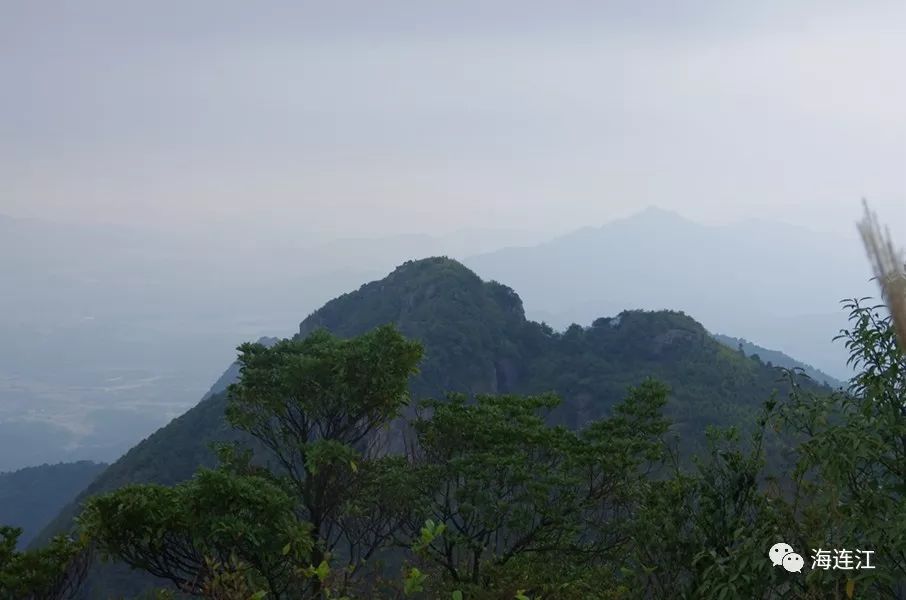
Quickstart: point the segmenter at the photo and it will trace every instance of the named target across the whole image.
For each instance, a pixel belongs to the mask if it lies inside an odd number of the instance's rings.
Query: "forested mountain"
[[[528,393],[556,391],[565,401],[552,417],[572,427],[605,414],[625,393],[627,388],[653,376],[672,388],[666,413],[675,421],[674,430],[687,445],[695,445],[707,424],[727,425],[752,422],[760,405],[778,385],[779,372],[722,345],[691,317],[675,312],[626,311],[613,318],[601,318],[586,327],[576,325],[561,333],[526,319],[521,300],[513,290],[497,282],[485,282],[460,263],[443,257],[407,262],[385,278],[334,299],[302,321],[298,337],[322,327],[342,337],[356,336],[382,324],[394,323],[405,336],[422,342],[426,353],[410,389],[414,398],[442,397],[449,391],[476,393]],[[42,538],[66,528],[86,497],[133,482],[175,483],[189,478],[199,465],[214,464],[209,442],[234,438],[224,419],[225,393],[214,393],[131,450],[108,469],[59,515]],[[236,371],[228,372],[219,389]]]
[[[52,520],[66,504],[70,502],[83,490],[106,468],[105,464],[82,461],[73,463],[47,464],[26,468],[12,472],[0,473],[0,523],[20,528],[24,531],[19,539],[19,544],[22,548]]]
[[[845,295],[859,295],[864,270],[836,240],[768,222],[710,228],[662,211],[650,210],[628,219],[577,231],[540,245],[493,250],[540,239],[521,232],[471,231],[440,237],[402,235],[371,239],[316,240],[305,234],[243,247],[223,241],[236,239],[215,228],[200,237],[100,226],[89,227],[18,219],[0,219],[0,273],[11,292],[0,297],[0,335],[12,342],[0,350],[0,470],[10,470],[34,464],[90,459],[109,462],[192,405],[231,357],[233,348],[244,339],[288,331],[307,312],[354,285],[377,277],[407,258],[438,253],[459,257],[482,278],[501,280],[519,291],[530,319],[544,320],[558,329],[631,308],[684,310],[711,331],[720,331],[778,349],[840,378],[843,350],[829,340],[843,323],[835,301]],[[823,258],[835,264],[832,278],[809,267]],[[66,288],[65,296],[50,292]]]
[[[675,213],[652,207],[629,217],[597,227],[588,227],[535,246],[513,247],[467,258],[464,263],[483,278],[503,281],[517,289],[524,300],[530,317],[563,329],[571,323],[587,323],[603,314],[612,315],[628,307],[656,310],[673,308],[694,316],[708,329],[746,338],[768,348],[776,348],[840,379],[848,378],[845,349],[831,339],[846,323],[845,314],[839,310],[839,300],[872,294],[856,236],[842,237],[771,221],[750,220],[720,226],[699,224]]]
[[[299,337],[323,327],[340,336],[355,336],[382,324],[395,323],[403,334],[424,343],[427,354],[411,387],[415,398],[438,397],[449,391],[489,393],[556,391],[566,399],[560,417],[572,425],[601,415],[631,386],[650,376],[670,384],[673,394],[669,410],[680,429],[699,433],[707,423],[734,424],[740,416],[750,416],[778,381],[778,373],[755,360],[746,359],[712,339],[700,324],[682,313],[629,311],[612,318],[600,318],[589,327],[572,326],[561,334],[525,318],[521,300],[513,290],[496,282],[485,282],[454,260],[436,258],[406,263],[387,277],[333,300],[301,322]],[[213,457],[205,443],[229,436],[221,416],[226,397],[222,390],[236,371],[233,365],[204,401],[141,443],[114,464],[85,491],[85,496],[130,482],[173,483],[188,478],[199,464],[209,464]]]
[[[768,349],[760,346],[742,338],[738,338],[720,334],[714,334],[715,339],[721,343],[732,349],[742,349],[743,353],[751,357],[756,356],[767,364],[788,369],[801,369],[804,374],[819,383],[828,385],[835,390],[845,386],[843,382],[812,366],[797,360],[780,351]]]
[[[299,334],[304,336],[320,327],[347,338],[388,322],[397,324],[403,334],[424,343],[426,355],[412,389],[416,396],[439,395],[447,389],[475,393],[533,393],[554,390],[565,399],[557,418],[573,426],[605,414],[630,385],[636,385],[647,377],[659,378],[673,389],[668,411],[678,430],[699,434],[706,424],[731,424],[746,420],[777,384],[779,373],[756,360],[748,359],[716,342],[700,324],[686,314],[670,311],[625,311],[612,318],[600,317],[587,326],[571,325],[563,333],[526,319],[521,299],[511,288],[495,282],[485,282],[458,262],[446,259],[429,259],[407,263],[385,278],[330,302],[303,322]]]

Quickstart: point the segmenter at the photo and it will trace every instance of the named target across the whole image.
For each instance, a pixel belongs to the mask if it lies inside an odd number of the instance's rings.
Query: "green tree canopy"
[[[68,600],[76,597],[86,572],[90,558],[90,552],[85,544],[62,536],[54,538],[45,548],[21,552],[16,550],[16,544],[22,529],[0,525],[0,598],[22,600]]]

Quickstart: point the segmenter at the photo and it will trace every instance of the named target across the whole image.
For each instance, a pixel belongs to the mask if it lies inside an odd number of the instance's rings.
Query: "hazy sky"
[[[707,223],[754,217],[784,220],[824,229],[851,231],[864,195],[900,235],[906,234],[906,7],[903,1],[598,1],[460,0],[446,2],[382,0],[301,2],[235,1],[63,1],[5,0],[0,5],[0,213],[90,221],[197,226],[212,221],[374,234],[407,231],[439,232],[474,226],[559,231],[601,223],[653,203]]]

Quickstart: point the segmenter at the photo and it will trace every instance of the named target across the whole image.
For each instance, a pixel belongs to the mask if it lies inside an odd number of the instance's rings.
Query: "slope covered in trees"
[[[405,263],[386,277],[334,299],[300,323],[299,338],[322,327],[343,338],[358,335],[390,322],[404,335],[423,344],[426,355],[410,385],[414,398],[443,397],[447,392],[478,393],[534,393],[555,391],[565,400],[556,417],[571,425],[603,415],[622,397],[628,387],[653,376],[672,388],[668,411],[682,431],[700,437],[706,424],[729,424],[755,414],[761,401],[778,386],[779,373],[752,359],[747,360],[713,340],[699,323],[678,312],[628,312],[612,319],[602,318],[585,328],[575,325],[562,333],[526,319],[520,298],[512,289],[495,282],[485,282],[454,259],[433,258]],[[197,466],[213,464],[215,456],[206,444],[232,435],[222,416],[226,399],[222,388],[238,371],[233,365],[201,403],[129,451],[85,491],[82,498],[132,482],[174,483],[189,478]],[[74,505],[53,527],[57,532],[75,514]]]
[[[446,399],[422,402],[412,416],[401,416],[409,401],[408,382],[423,357],[423,346],[400,335],[391,324],[345,340],[320,329],[301,339],[241,346],[239,381],[230,387],[225,419],[276,459],[268,467],[253,461],[242,445],[220,447],[221,464],[175,486],[131,485],[90,500],[79,518],[79,539],[138,570],[169,581],[184,594],[214,600],[316,600],[343,599],[598,600],[772,598],[902,598],[906,592],[906,522],[903,518],[903,356],[891,319],[853,300],[846,340],[857,374],[849,391],[814,393],[791,378],[790,394],[764,402],[747,444],[740,444],[737,428],[708,429],[706,450],[694,457],[692,469],[677,468],[664,413],[668,388],[650,379],[630,389],[608,415],[572,429],[553,425],[544,417],[561,403],[556,394],[453,394]],[[790,436],[794,470],[764,468],[769,431]],[[396,420],[412,435],[403,454],[386,454],[377,433]],[[6,579],[22,588],[22,564],[38,555],[16,557]],[[772,553],[779,547],[787,553],[780,562]]]
[[[779,372],[718,344],[699,323],[682,313],[629,311],[612,318],[598,319],[588,327],[573,326],[561,333],[526,319],[520,298],[513,290],[496,282],[486,282],[454,260],[433,258],[406,263],[382,280],[369,283],[330,302],[301,322],[298,340],[323,327],[341,338],[357,336],[388,323],[395,325],[403,335],[422,344],[425,355],[409,385],[413,399],[442,398],[449,392],[473,394],[539,394],[554,391],[563,401],[548,419],[574,428],[607,415],[626,394],[627,388],[654,377],[670,387],[666,410],[682,443],[689,448],[703,448],[705,426],[753,423],[763,401],[778,387]],[[189,479],[199,466],[213,466],[216,460],[209,443],[245,438],[230,428],[223,417],[227,395],[215,392],[187,413],[139,444],[98,478],[45,532],[44,539],[67,528],[87,497],[132,483],[172,484]],[[392,445],[399,450],[401,436],[391,434]]]
[[[369,283],[330,302],[307,318],[300,326],[301,337],[321,327],[343,338],[358,335],[386,323],[394,323],[404,335],[425,345],[425,358],[411,387],[415,397],[439,396],[448,391],[471,393],[540,393],[552,391],[563,397],[563,405],[553,417],[572,427],[604,415],[623,397],[627,388],[651,377],[664,382],[671,390],[667,410],[680,430],[699,437],[706,425],[727,425],[753,415],[773,389],[782,388],[779,371],[740,355],[715,341],[697,321],[682,313],[667,311],[625,311],[613,318],[601,317],[587,327],[573,325],[562,333],[526,319],[521,300],[512,289],[496,282],[486,282],[454,260],[434,258],[407,263],[383,280]]]
[[[873,293],[862,258],[849,239],[770,221],[746,221],[724,225],[703,225],[675,213],[652,207],[637,214],[596,227],[587,227],[535,246],[507,248],[466,259],[465,264],[481,276],[506,282],[519,291],[533,318],[543,319],[560,328],[631,308],[682,310],[696,317],[707,329],[749,339],[769,348],[780,348],[838,378],[847,377],[846,351],[829,340],[847,323],[837,304],[840,299]],[[832,277],[818,266],[834,264]]]
[[[714,334],[715,339],[731,349],[741,349],[746,356],[758,356],[759,359],[767,364],[788,369],[796,369],[821,384],[826,384],[832,388],[837,389],[844,386],[843,382],[812,366],[797,360],[780,351],[764,348],[745,339],[719,334]]]

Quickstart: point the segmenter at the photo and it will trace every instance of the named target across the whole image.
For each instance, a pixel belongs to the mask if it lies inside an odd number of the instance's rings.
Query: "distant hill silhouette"
[[[96,477],[106,468],[105,464],[82,461],[73,463],[47,464],[26,468],[12,472],[0,473],[0,524],[18,527],[24,531],[18,541],[19,547],[25,547],[59,512],[63,507],[74,499]]]
[[[736,335],[802,360],[840,380],[848,377],[845,348],[831,340],[846,323],[846,315],[838,308],[841,299],[874,294],[867,265],[857,238],[845,239],[780,223],[752,220],[721,226],[709,226],[693,222],[675,213],[652,207],[628,218],[617,220],[602,226],[582,229],[539,245],[509,248],[467,258],[464,263],[484,278],[506,281],[521,293],[530,316],[562,329],[573,323],[586,323],[602,315],[613,315],[627,308],[681,310],[698,318],[708,330]]]

